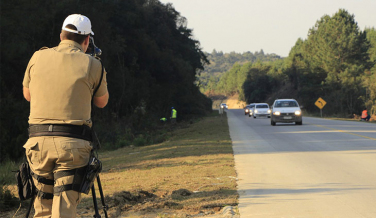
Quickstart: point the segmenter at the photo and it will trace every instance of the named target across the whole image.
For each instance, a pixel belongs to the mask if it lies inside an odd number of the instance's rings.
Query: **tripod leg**
[[[97,218],[101,218],[100,213],[99,215],[98,207],[97,203],[95,190],[94,185],[94,183],[92,187],[93,188],[91,188],[93,200],[95,212],[95,215],[92,217]]]
[[[28,218],[31,211],[32,206],[34,205],[34,201],[36,197],[36,195],[34,194],[31,199],[30,202],[30,203],[26,216],[26,218]]]
[[[105,204],[103,191],[102,188],[100,178],[98,174],[97,179],[97,181],[100,194],[101,198],[102,206],[103,206],[103,210],[105,214],[105,217],[108,218],[107,212],[108,206]]]

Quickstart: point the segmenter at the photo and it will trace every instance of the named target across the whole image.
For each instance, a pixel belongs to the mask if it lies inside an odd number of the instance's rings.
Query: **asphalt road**
[[[247,217],[258,218],[302,217],[349,218],[376,217],[376,124],[364,122],[340,121],[303,117],[303,125],[285,124],[278,123],[271,127],[269,118],[259,118],[255,119],[244,115],[244,111],[239,109],[227,110],[230,133],[233,144],[236,170],[238,175],[239,209],[241,218]]]

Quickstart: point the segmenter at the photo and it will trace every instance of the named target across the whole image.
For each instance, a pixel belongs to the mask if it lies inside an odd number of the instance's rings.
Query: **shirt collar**
[[[78,49],[82,52],[83,52],[83,50],[82,46],[78,43],[74,41],[70,40],[63,40],[59,43],[59,47],[61,48],[65,47],[63,48],[70,47],[74,47]]]

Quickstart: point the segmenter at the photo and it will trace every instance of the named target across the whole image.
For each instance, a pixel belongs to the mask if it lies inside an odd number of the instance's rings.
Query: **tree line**
[[[215,49],[210,53],[204,52],[209,62],[205,67],[198,77],[197,83],[199,84],[201,92],[205,93],[207,95],[212,95],[216,85],[220,79],[226,72],[230,70],[235,63],[244,64],[250,62],[255,62],[259,61],[264,62],[273,61],[281,59],[281,57],[275,54],[265,54],[263,50],[257,51],[253,53],[249,51],[242,53],[231,52],[229,53],[224,53],[221,51],[217,52]]]
[[[101,57],[107,72],[108,85],[110,96],[110,101],[104,110],[93,109],[94,125],[101,140],[110,144],[117,144],[121,142],[125,145],[142,136],[147,140],[154,140],[149,136],[158,124],[160,118],[165,117],[169,118],[171,107],[175,107],[178,112],[178,119],[185,120],[204,115],[211,110],[211,100],[201,93],[195,82],[198,74],[208,61],[200,46],[200,42],[192,38],[192,30],[187,27],[186,19],[169,4],[163,4],[157,0],[129,0],[125,1],[109,0],[95,0],[87,1],[67,0],[57,1],[35,0],[17,0],[13,1],[1,1],[1,69],[0,80],[1,86],[0,99],[1,115],[0,132],[0,162],[6,158],[14,160],[22,156],[24,152],[22,146],[28,138],[27,127],[28,127],[29,103],[23,99],[22,90],[22,81],[27,64],[33,53],[44,46],[53,47],[58,45],[62,23],[67,16],[75,13],[82,14],[90,18],[92,23],[96,45],[102,49],[103,53]]]
[[[214,93],[230,94],[239,93],[239,100],[243,100],[249,103],[268,101],[272,104],[272,98],[297,98],[307,111],[313,112],[317,110],[313,103],[321,96],[328,104],[324,107],[327,114],[346,116],[359,113],[366,107],[374,114],[376,110],[376,33],[374,26],[360,31],[354,16],[344,9],[340,9],[333,16],[325,15],[318,20],[313,27],[309,29],[307,39],[298,39],[286,58],[270,62],[261,62],[235,63],[231,69],[221,76],[218,82],[208,87]],[[282,92],[287,89],[292,91]]]

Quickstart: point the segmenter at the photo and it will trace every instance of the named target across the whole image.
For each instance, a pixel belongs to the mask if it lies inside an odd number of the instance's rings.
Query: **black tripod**
[[[100,179],[99,174],[96,179],[97,179],[97,183],[99,191],[101,198],[102,207],[105,215],[105,218],[108,218],[107,212],[108,206],[105,204],[103,191],[102,188]],[[95,212],[94,218],[101,218],[101,215],[99,213],[97,201],[96,196],[94,184],[93,185],[91,188],[91,189],[93,200]]]

